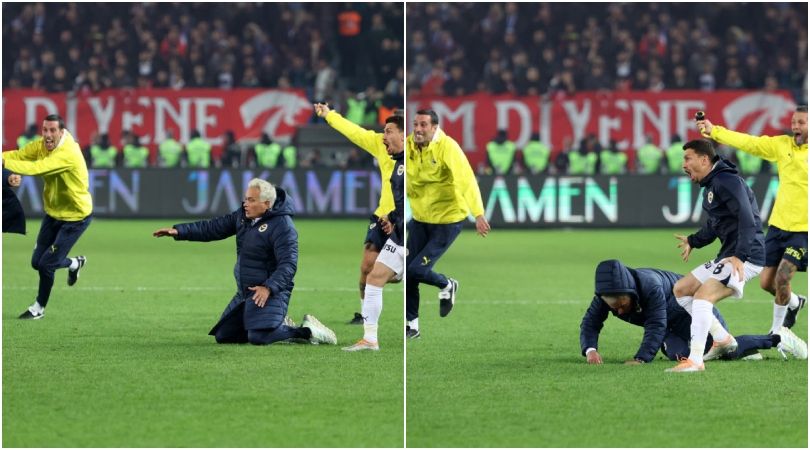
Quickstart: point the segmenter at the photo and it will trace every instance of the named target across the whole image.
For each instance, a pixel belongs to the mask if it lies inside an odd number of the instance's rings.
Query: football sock
[[[69,270],[77,270],[79,267],[79,262],[77,258],[69,258],[71,262],[69,268],[68,266]]]
[[[408,321],[408,325],[411,329],[415,330],[419,330],[419,327],[418,318],[415,319],[410,321]]]
[[[690,350],[690,354],[689,359],[693,362],[699,365],[703,363],[703,356],[709,329],[711,324],[713,304],[706,300],[698,299],[694,299],[692,309],[692,320],[690,329],[691,333]]]
[[[778,330],[782,327],[787,311],[788,306],[774,303],[773,314],[773,319],[772,326],[770,332],[777,335]]]
[[[29,308],[29,311],[33,313],[34,314],[41,314],[43,313],[45,308],[41,306],[38,302],[35,301]]]
[[[377,342],[377,336],[378,321],[381,314],[382,306],[382,294],[383,288],[368,284],[366,285],[365,298],[362,307],[362,314],[364,318],[364,339],[370,342]]]
[[[787,305],[790,310],[794,310],[798,308],[800,306],[799,299],[797,295],[797,294],[791,292],[790,298],[788,303]]]
[[[712,337],[715,342],[723,342],[728,338],[729,334],[728,332],[714,315],[712,313],[712,322],[708,332],[712,335]]]
[[[677,297],[676,300],[679,305],[680,305],[691,315],[692,311],[693,297],[691,296],[685,296],[683,297]]]

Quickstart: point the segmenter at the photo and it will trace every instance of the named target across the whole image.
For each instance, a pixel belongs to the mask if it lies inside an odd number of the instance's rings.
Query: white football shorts
[[[405,251],[404,246],[400,246],[396,244],[390,239],[388,239],[383,246],[383,247],[378,256],[376,261],[381,263],[390,268],[395,274],[395,280],[401,280],[404,273],[405,259]]]
[[[732,298],[742,299],[745,283],[749,280],[759,275],[764,267],[755,265],[748,262],[744,262],[744,276],[743,281],[739,281],[739,275],[732,273],[732,265],[727,263],[710,261],[697,267],[690,273],[702,284],[711,278],[715,279],[734,291]]]

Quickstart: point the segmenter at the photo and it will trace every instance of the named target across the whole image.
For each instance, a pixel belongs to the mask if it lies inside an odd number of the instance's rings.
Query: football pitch
[[[620,259],[630,267],[653,267],[684,273],[715,255],[718,245],[694,251],[689,263],[681,262],[673,233],[687,234],[694,230],[508,231],[496,229],[484,240],[467,228],[435,268],[460,282],[456,305],[449,317],[439,318],[435,288],[423,287],[420,317],[421,339],[407,342],[407,447],[807,447],[807,361],[781,359],[775,349],[764,351],[762,361],[708,362],[706,372],[686,374],[663,373],[675,364],[658,356],[652,364],[624,367],[624,360],[632,359],[642,339],[643,329],[609,317],[600,337],[600,352],[606,362],[601,366],[588,366],[579,351],[579,323],[593,296],[595,265],[603,259]],[[769,331],[773,302],[759,287],[757,279],[748,283],[744,300],[725,300],[718,305],[733,334],[761,334]],[[801,313],[793,331],[807,340],[807,311]],[[806,273],[793,278],[797,293],[807,293]]]
[[[299,324],[304,314],[311,313],[336,332],[339,346],[279,345],[218,345],[207,334],[236,290],[232,270],[235,258],[235,239],[209,243],[174,242],[171,238],[152,238],[152,231],[181,221],[120,221],[96,219],[70,254],[85,254],[89,259],[76,286],[67,288],[65,270],[60,270],[44,319],[24,322],[16,318],[35,299],[38,276],[29,263],[40,221],[28,221],[28,236],[3,234],[3,367],[3,447],[401,447],[403,443],[403,284],[386,287],[380,330],[381,352],[344,353],[340,348],[362,338],[362,327],[345,323],[359,307],[357,281],[366,221],[298,221],[300,257],[289,315]]]

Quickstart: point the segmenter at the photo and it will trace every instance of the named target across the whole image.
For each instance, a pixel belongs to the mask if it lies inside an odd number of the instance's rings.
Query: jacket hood
[[[294,216],[294,209],[290,200],[284,189],[276,187],[276,199],[274,204],[262,217],[273,217],[286,215],[290,216]]]
[[[714,167],[710,172],[704,179],[700,181],[699,185],[703,187],[707,186],[714,177],[718,174],[724,172],[728,172],[734,174],[738,174],[737,167],[731,162],[720,157]]]
[[[638,299],[636,283],[629,269],[617,260],[607,260],[599,263],[595,272],[595,291],[596,295],[618,294],[628,294],[634,300]]]

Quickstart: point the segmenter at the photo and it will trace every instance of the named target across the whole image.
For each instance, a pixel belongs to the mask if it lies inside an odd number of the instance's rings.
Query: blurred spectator
[[[186,152],[188,164],[188,167],[206,169],[211,166],[211,144],[201,138],[201,136],[198,130],[193,130],[191,134],[191,139],[186,146]]]
[[[17,149],[24,147],[28,143],[38,138],[38,127],[34,124],[29,124],[27,128],[24,133],[17,138]]]
[[[233,131],[227,130],[223,137],[223,150],[220,157],[220,167],[225,168],[237,168],[243,165],[242,156],[242,148],[240,144],[236,142],[235,136]]]
[[[348,153],[345,159],[337,165],[342,169],[374,169],[374,160],[370,154],[355,147],[353,147]]]
[[[568,153],[569,164],[568,167],[568,174],[573,175],[592,175],[596,174],[599,166],[599,154],[601,150],[595,135],[590,135],[581,141],[578,149]]]
[[[123,166],[126,168],[147,168],[149,161],[149,151],[145,146],[141,145],[139,137],[133,133],[130,137],[130,142],[123,147]]]
[[[272,169],[277,167],[282,150],[281,145],[273,141],[267,133],[263,133],[260,141],[254,146],[254,160],[258,168],[265,168]]]
[[[683,174],[683,156],[684,152],[683,147],[684,143],[679,135],[674,135],[670,147],[665,152],[665,156],[667,163],[667,167],[670,174]]]
[[[807,73],[807,3],[702,4],[699,10],[686,3],[541,3],[407,3],[408,92],[454,95],[468,90],[458,88],[457,66],[462,63],[462,72],[473,91],[526,95],[531,86],[526,80],[533,66],[532,77],[539,80],[535,85],[539,95],[567,96],[581,89],[590,90],[610,89],[659,91],[663,89],[762,89],[769,82],[781,89],[791,90],[799,101],[803,98]],[[774,80],[766,79],[768,68]],[[442,81],[449,87],[441,90]]]
[[[645,138],[645,144],[638,148],[637,153],[637,163],[636,167],[639,174],[657,174],[662,172],[663,153],[653,142],[652,135],[647,135]]]
[[[600,154],[600,162],[599,173],[603,175],[616,175],[626,173],[627,169],[627,157],[626,153],[619,151],[615,140],[611,140],[608,146],[603,149]]]
[[[304,161],[302,161],[301,166],[303,168],[312,169],[328,167],[328,164],[323,160],[322,155],[320,149],[316,148],[311,150]],[[286,157],[285,162],[286,164]]]

